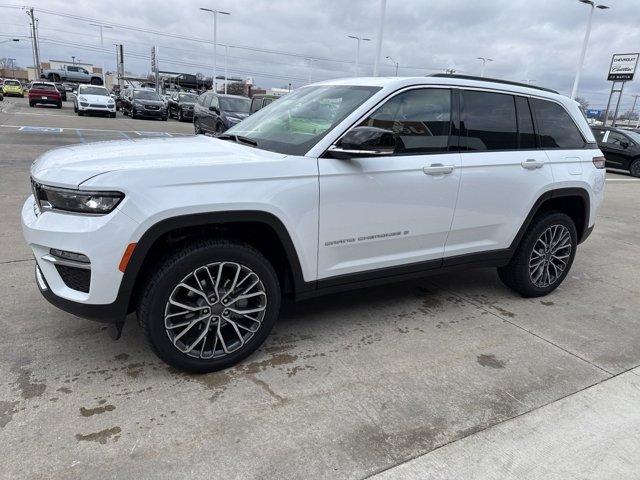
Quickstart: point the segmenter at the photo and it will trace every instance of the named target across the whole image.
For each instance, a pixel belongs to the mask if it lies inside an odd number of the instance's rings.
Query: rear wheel
[[[204,133],[201,127],[200,121],[199,119],[195,119],[194,122],[194,130],[196,135],[203,134],[205,134]]]
[[[249,245],[223,240],[203,240],[191,244],[167,258],[146,285],[137,311],[138,317],[146,337],[152,348],[161,359],[178,369],[198,373],[210,372],[230,367],[254,352],[265,340],[278,317],[281,295],[279,281],[272,266],[264,256]]]
[[[498,269],[499,277],[505,285],[526,297],[534,297],[543,296],[555,290],[562,282],[568,273],[574,260],[577,244],[577,234],[574,222],[570,217],[562,213],[546,213],[536,217],[525,234],[509,264]]]
[[[36,104],[32,101],[29,101],[29,106],[33,108],[35,105]]]
[[[79,116],[84,116],[85,112],[80,110],[77,111],[78,115]]]
[[[636,159],[631,163],[630,168],[630,174],[635,177],[640,177],[640,159]]]
[[[57,103],[56,106],[59,110],[60,109],[62,108],[62,103],[61,101]]]

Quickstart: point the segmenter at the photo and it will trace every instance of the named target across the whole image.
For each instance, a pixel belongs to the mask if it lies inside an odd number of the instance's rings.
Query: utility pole
[[[381,56],[384,26],[386,7],[386,0],[380,0],[380,10],[379,23],[378,34],[376,40],[376,53],[374,63],[373,76],[378,76],[378,73]]]
[[[11,61],[12,69],[12,78],[15,78],[15,58],[9,58],[7,59]]]
[[[38,79],[40,78],[41,72],[41,68],[40,61],[38,40],[37,29],[37,20],[34,15],[34,8],[32,7],[27,10],[27,14],[31,20],[31,32],[33,43],[33,49],[35,65],[36,73]]]
[[[630,111],[629,120],[632,120],[633,115],[635,112],[635,110],[638,98],[640,95],[636,94],[635,96],[634,94],[634,101],[632,107]],[[640,117],[639,116],[638,121],[640,121]],[[637,125],[636,128],[638,128]]]
[[[101,49],[104,49],[103,36],[103,28],[112,29],[112,27],[107,25],[97,24],[92,23],[89,25],[99,27],[100,35],[100,41]],[[106,85],[105,68],[106,70],[105,63],[103,60],[102,65],[102,75],[103,85]]]
[[[228,74],[228,49],[229,45],[225,43],[225,53],[224,74],[225,81],[224,88],[224,92],[225,96],[227,94]]]

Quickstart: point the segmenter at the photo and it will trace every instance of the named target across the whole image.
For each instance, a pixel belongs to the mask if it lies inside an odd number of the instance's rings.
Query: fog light
[[[90,264],[89,258],[85,255],[73,252],[66,251],[55,249],[50,249],[50,254],[55,257],[62,259],[74,261],[76,262]]]

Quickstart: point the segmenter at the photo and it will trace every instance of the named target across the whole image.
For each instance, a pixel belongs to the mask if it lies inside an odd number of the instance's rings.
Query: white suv
[[[87,113],[107,113],[110,117],[115,118],[116,114],[116,106],[115,101],[110,95],[107,89],[103,86],[87,85],[79,85],[74,100],[74,112],[81,116]]]
[[[31,170],[33,193],[21,211],[24,235],[35,255],[37,283],[46,300],[75,315],[111,322],[117,339],[126,315],[135,311],[150,345],[163,360],[186,371],[203,372],[229,367],[254,351],[265,339],[278,316],[282,296],[301,298],[465,267],[497,267],[502,282],[524,296],[542,296],[554,290],[568,274],[578,245],[591,233],[603,195],[605,177],[604,160],[577,103],[550,90],[507,82],[466,77],[437,75],[423,78],[365,78],[328,81],[301,88],[263,109],[216,138],[205,136],[117,141],[64,147],[48,152],[35,161]]]

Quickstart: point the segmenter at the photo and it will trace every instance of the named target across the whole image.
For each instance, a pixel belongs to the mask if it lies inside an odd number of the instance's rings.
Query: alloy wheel
[[[572,243],[571,234],[569,230],[565,225],[550,225],[538,238],[534,244],[529,260],[529,273],[532,283],[539,288],[545,288],[557,282],[566,268],[570,259],[572,251]]]
[[[217,262],[197,268],[182,279],[173,289],[165,306],[164,325],[168,338],[179,351],[194,358],[205,359],[221,358],[234,352],[243,347],[260,329],[267,307],[267,297],[266,290],[259,276],[247,266],[233,262]]]

